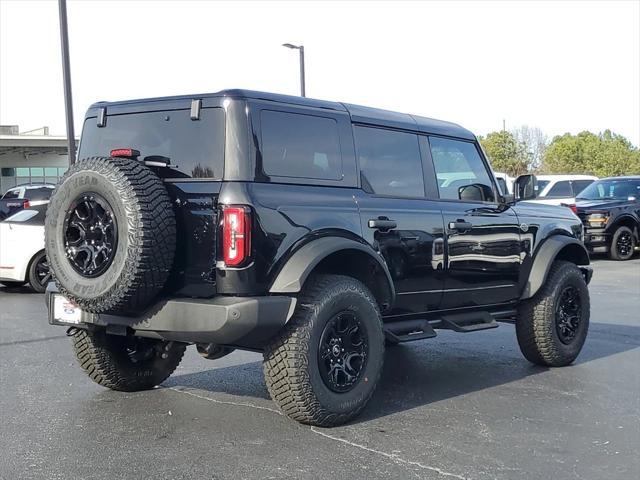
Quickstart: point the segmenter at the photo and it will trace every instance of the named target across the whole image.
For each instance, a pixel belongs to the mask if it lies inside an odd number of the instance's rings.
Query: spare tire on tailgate
[[[63,295],[86,311],[96,313],[106,312],[130,314],[138,312],[145,308],[164,286],[173,264],[176,241],[175,217],[169,196],[160,178],[138,161],[126,158],[91,157],[79,161],[70,167],[54,191],[47,211],[45,229],[45,249],[57,287]]]

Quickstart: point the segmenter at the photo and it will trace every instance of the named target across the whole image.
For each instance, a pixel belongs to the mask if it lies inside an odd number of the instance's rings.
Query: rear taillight
[[[576,204],[562,204],[565,206],[569,208],[575,214],[579,213],[578,212]]]
[[[249,208],[242,206],[225,206],[223,210],[223,258],[226,266],[239,266],[245,262],[250,256],[251,244],[251,214]]]
[[[30,201],[27,199],[26,198],[23,202],[23,209],[27,209],[30,208]]]

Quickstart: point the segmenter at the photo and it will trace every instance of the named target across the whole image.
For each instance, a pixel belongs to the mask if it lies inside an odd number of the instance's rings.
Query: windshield
[[[640,198],[640,179],[636,180],[624,179],[608,179],[594,182],[580,193],[577,199],[588,200],[627,200]]]
[[[549,180],[537,180],[537,189],[538,193],[542,192],[544,189],[550,182]]]

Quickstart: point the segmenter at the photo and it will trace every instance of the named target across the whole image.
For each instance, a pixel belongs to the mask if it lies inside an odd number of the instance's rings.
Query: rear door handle
[[[454,231],[464,231],[471,230],[473,226],[473,224],[469,222],[458,220],[459,221],[455,221],[449,222],[448,226],[449,230]]]
[[[384,218],[378,218],[376,219],[368,219],[368,227],[374,229],[382,230],[386,230],[395,229],[397,226],[397,221],[391,220]]]

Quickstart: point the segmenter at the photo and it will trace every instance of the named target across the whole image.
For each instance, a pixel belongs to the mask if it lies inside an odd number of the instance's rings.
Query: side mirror
[[[460,200],[475,201],[493,201],[493,190],[489,186],[478,183],[474,183],[476,184],[465,185],[458,188],[458,195]]]
[[[535,175],[529,174],[518,176],[514,182],[514,197],[516,201],[529,200],[533,199],[537,197],[537,180]]]

